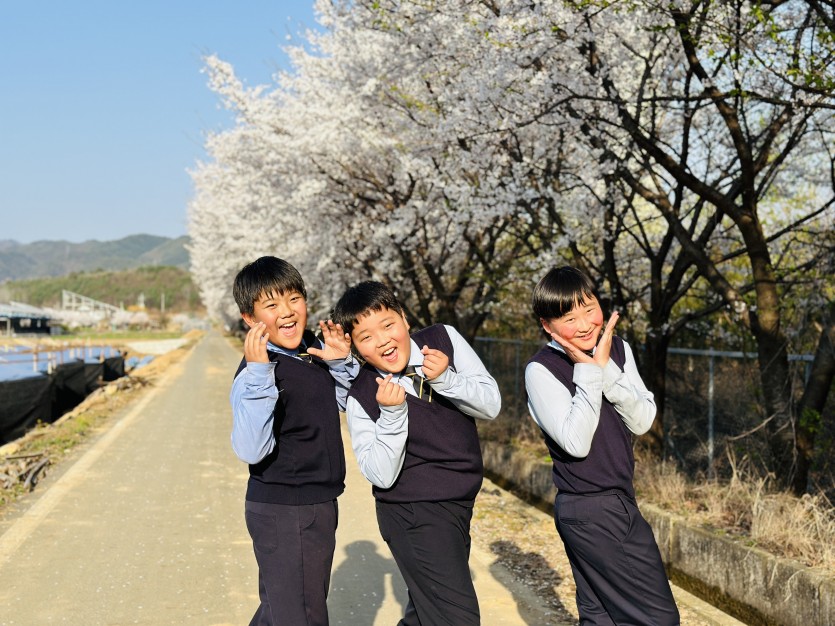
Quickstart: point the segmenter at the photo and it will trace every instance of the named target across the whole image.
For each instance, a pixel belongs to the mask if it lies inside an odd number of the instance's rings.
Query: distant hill
[[[75,272],[110,271],[125,270],[151,266],[170,266],[188,269],[189,256],[185,246],[190,240],[186,235],[175,239],[150,235],[140,234],[113,241],[102,241],[92,240],[80,243],[73,243],[65,241],[38,241],[24,245],[10,240],[0,240],[0,281],[63,276]]]
[[[66,290],[117,306],[128,308],[138,304],[141,295],[147,309],[161,310],[163,301],[167,312],[201,312],[203,308],[196,288],[188,271],[182,268],[167,266],[146,267],[120,271],[72,272],[64,276],[7,281],[0,284],[0,302],[13,300],[39,307],[61,308],[62,291]]]

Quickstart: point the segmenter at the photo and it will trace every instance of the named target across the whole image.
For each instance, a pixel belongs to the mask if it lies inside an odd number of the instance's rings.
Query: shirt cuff
[[[246,385],[253,387],[265,387],[271,384],[275,384],[274,373],[275,364],[271,362],[266,363],[258,362],[248,362],[246,368]]]
[[[350,354],[343,358],[324,360],[330,369],[338,369],[347,370],[351,368],[356,361],[355,357],[351,354]]]
[[[403,420],[408,411],[408,406],[405,400],[402,404],[394,406],[386,406],[380,405],[380,417],[377,422],[383,421],[382,422],[387,425]]]
[[[441,391],[446,391],[454,387],[456,374],[449,365],[439,376],[431,380],[427,380],[434,390]]]
[[[603,370],[603,384],[604,392],[608,391],[615,386],[623,373],[614,361],[610,358]]]
[[[573,376],[573,382],[578,385],[583,384],[602,384],[604,377],[602,368],[595,364],[589,363],[576,363],[574,367]]]

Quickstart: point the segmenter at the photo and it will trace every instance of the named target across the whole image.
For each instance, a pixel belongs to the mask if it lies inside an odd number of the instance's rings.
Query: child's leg
[[[576,589],[576,603],[580,619],[580,626],[615,626],[615,623],[609,615],[600,599],[584,576],[581,569],[575,566],[577,558],[570,549],[568,544],[565,544],[566,552],[571,566]]]
[[[611,493],[606,495],[588,496],[558,495],[555,506],[555,519],[558,531],[566,547],[578,587],[578,609],[581,614],[581,623],[648,624],[659,626],[671,626],[679,624],[679,616],[651,528],[641,515],[632,499],[622,494]],[[599,621],[601,609],[607,613],[612,622]]]
[[[328,626],[328,616],[326,602],[335,545],[335,535],[338,513],[336,500],[320,504],[295,506],[252,502],[246,501],[246,517],[247,527],[252,538],[259,569],[259,581],[261,605],[253,618],[252,626],[305,625]]]
[[[382,536],[389,546],[407,585],[414,614],[407,608],[406,617],[399,623],[403,626],[424,625],[477,626],[480,622],[478,603],[468,565],[470,546],[469,532],[472,508],[452,502],[425,502],[402,504],[384,503],[377,501],[377,517]]]

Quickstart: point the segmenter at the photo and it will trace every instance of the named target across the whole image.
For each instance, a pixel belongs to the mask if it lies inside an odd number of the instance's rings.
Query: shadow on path
[[[366,540],[357,540],[344,547],[346,558],[332,574],[331,585],[328,602],[331,616],[337,616],[335,624],[372,624],[386,597],[386,579],[390,580],[391,590],[402,614],[408,601],[407,591],[393,559],[380,555],[374,542]]]
[[[524,552],[514,543],[510,541],[496,541],[490,544],[490,550],[498,558],[489,568],[498,581],[503,579],[497,570],[503,567],[513,573],[515,577],[525,580],[536,580],[535,593],[554,614],[554,624],[575,624],[576,620],[565,607],[555,589],[562,581],[562,576],[548,564],[547,560],[539,554],[534,552]],[[537,615],[531,615],[526,604],[520,602],[514,594],[519,612],[527,624],[541,626],[541,618]],[[512,594],[514,589],[509,588]]]

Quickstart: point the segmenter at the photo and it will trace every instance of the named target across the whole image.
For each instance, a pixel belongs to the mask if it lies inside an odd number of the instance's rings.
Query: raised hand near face
[[[269,338],[269,334],[266,330],[266,325],[262,322],[256,322],[250,329],[247,334],[244,341],[244,354],[246,362],[256,362],[265,363],[269,362],[267,351],[267,342]]]
[[[608,363],[614,330],[616,324],[619,318],[619,312],[613,312],[603,331],[595,349],[593,356],[559,335],[556,331],[550,334],[553,340],[563,347],[568,357],[575,363],[584,363],[595,364],[602,368]]]
[[[376,398],[379,405],[384,406],[397,406],[405,402],[405,389],[397,383],[392,381],[392,374],[388,374],[385,378],[377,378],[376,380],[378,387]]]
[[[619,317],[619,313],[615,310],[609,319],[598,343],[593,358],[594,362],[604,369],[608,362],[610,354],[614,329]]]
[[[324,360],[328,360],[345,359],[350,353],[351,341],[350,335],[344,332],[340,324],[336,324],[331,320],[320,321],[319,325],[322,333],[323,349],[312,347],[307,348],[307,352]]]
[[[449,359],[447,355],[438,350],[430,348],[424,344],[420,352],[424,355],[424,360],[421,369],[427,380],[434,380],[444,372],[449,367]]]

